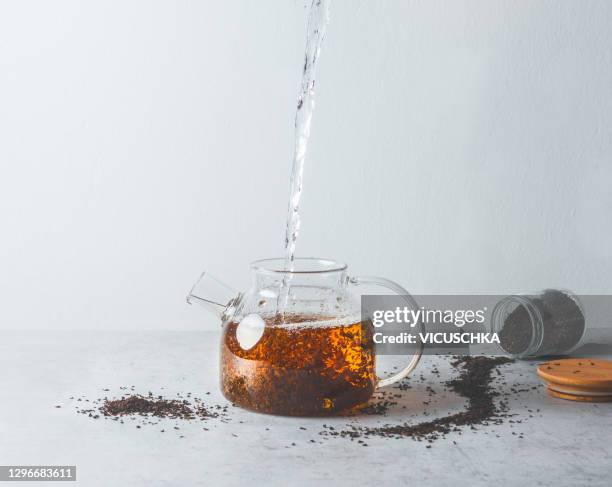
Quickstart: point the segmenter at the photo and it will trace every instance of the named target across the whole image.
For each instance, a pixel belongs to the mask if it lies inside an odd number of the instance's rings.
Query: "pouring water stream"
[[[329,6],[332,0],[312,0],[308,16],[306,45],[302,79],[298,95],[295,119],[295,145],[290,184],[290,196],[288,210],[285,240],[285,269],[293,271],[296,245],[301,223],[299,211],[303,187],[304,166],[311,127],[312,118],[315,105],[315,75],[322,44],[325,37],[326,28],[329,22]],[[290,274],[285,274],[278,297],[277,308],[280,313],[284,312],[289,298]]]

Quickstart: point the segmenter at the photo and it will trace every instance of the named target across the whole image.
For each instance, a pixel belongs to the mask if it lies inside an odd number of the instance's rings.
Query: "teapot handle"
[[[419,308],[417,303],[407,290],[398,284],[390,280],[380,277],[370,276],[349,277],[349,282],[355,286],[368,285],[376,285],[386,288],[403,297],[409,306],[415,310]],[[419,341],[415,352],[407,366],[396,374],[390,377],[378,380],[377,388],[385,387],[399,381],[407,376],[414,370],[421,358],[423,350],[423,343]],[[425,330],[422,322],[419,324],[421,331]]]

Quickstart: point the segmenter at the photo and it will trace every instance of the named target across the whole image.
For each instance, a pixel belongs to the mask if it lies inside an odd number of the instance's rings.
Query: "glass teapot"
[[[377,388],[392,384],[407,376],[416,366],[422,354],[422,345],[417,347],[405,368],[391,377],[380,379],[376,374],[372,322],[361,318],[358,286],[371,285],[381,286],[405,298],[408,307],[418,309],[418,305],[405,289],[393,282],[379,277],[349,277],[346,264],[318,258],[296,258],[289,269],[284,258],[257,260],[251,264],[252,282],[248,292],[240,293],[204,272],[187,297],[188,303],[200,303],[222,319],[222,332],[220,350],[220,379],[222,394],[233,403],[249,410],[273,414],[304,416],[337,414],[367,402]]]

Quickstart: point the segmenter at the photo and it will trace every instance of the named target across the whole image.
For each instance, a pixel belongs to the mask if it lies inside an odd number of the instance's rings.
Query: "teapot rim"
[[[312,257],[295,257],[293,263],[293,268],[289,269],[286,266],[286,258],[266,258],[253,261],[250,266],[253,271],[274,274],[321,274],[343,272],[348,268],[347,264],[332,259]]]

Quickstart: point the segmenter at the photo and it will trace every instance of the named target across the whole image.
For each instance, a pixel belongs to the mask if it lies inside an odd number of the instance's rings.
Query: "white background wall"
[[[0,328],[199,328],[207,320],[200,311],[184,305],[184,294],[202,269],[207,267],[239,288],[247,283],[247,263],[255,258],[281,255],[293,138],[293,116],[305,34],[305,1],[37,1],[1,0],[0,11]],[[380,274],[396,279],[414,292],[505,292],[559,285],[580,292],[611,292],[612,206],[612,2],[589,0],[335,1],[319,72],[317,104],[303,200],[303,231],[297,254],[335,257],[349,262],[355,272]]]

